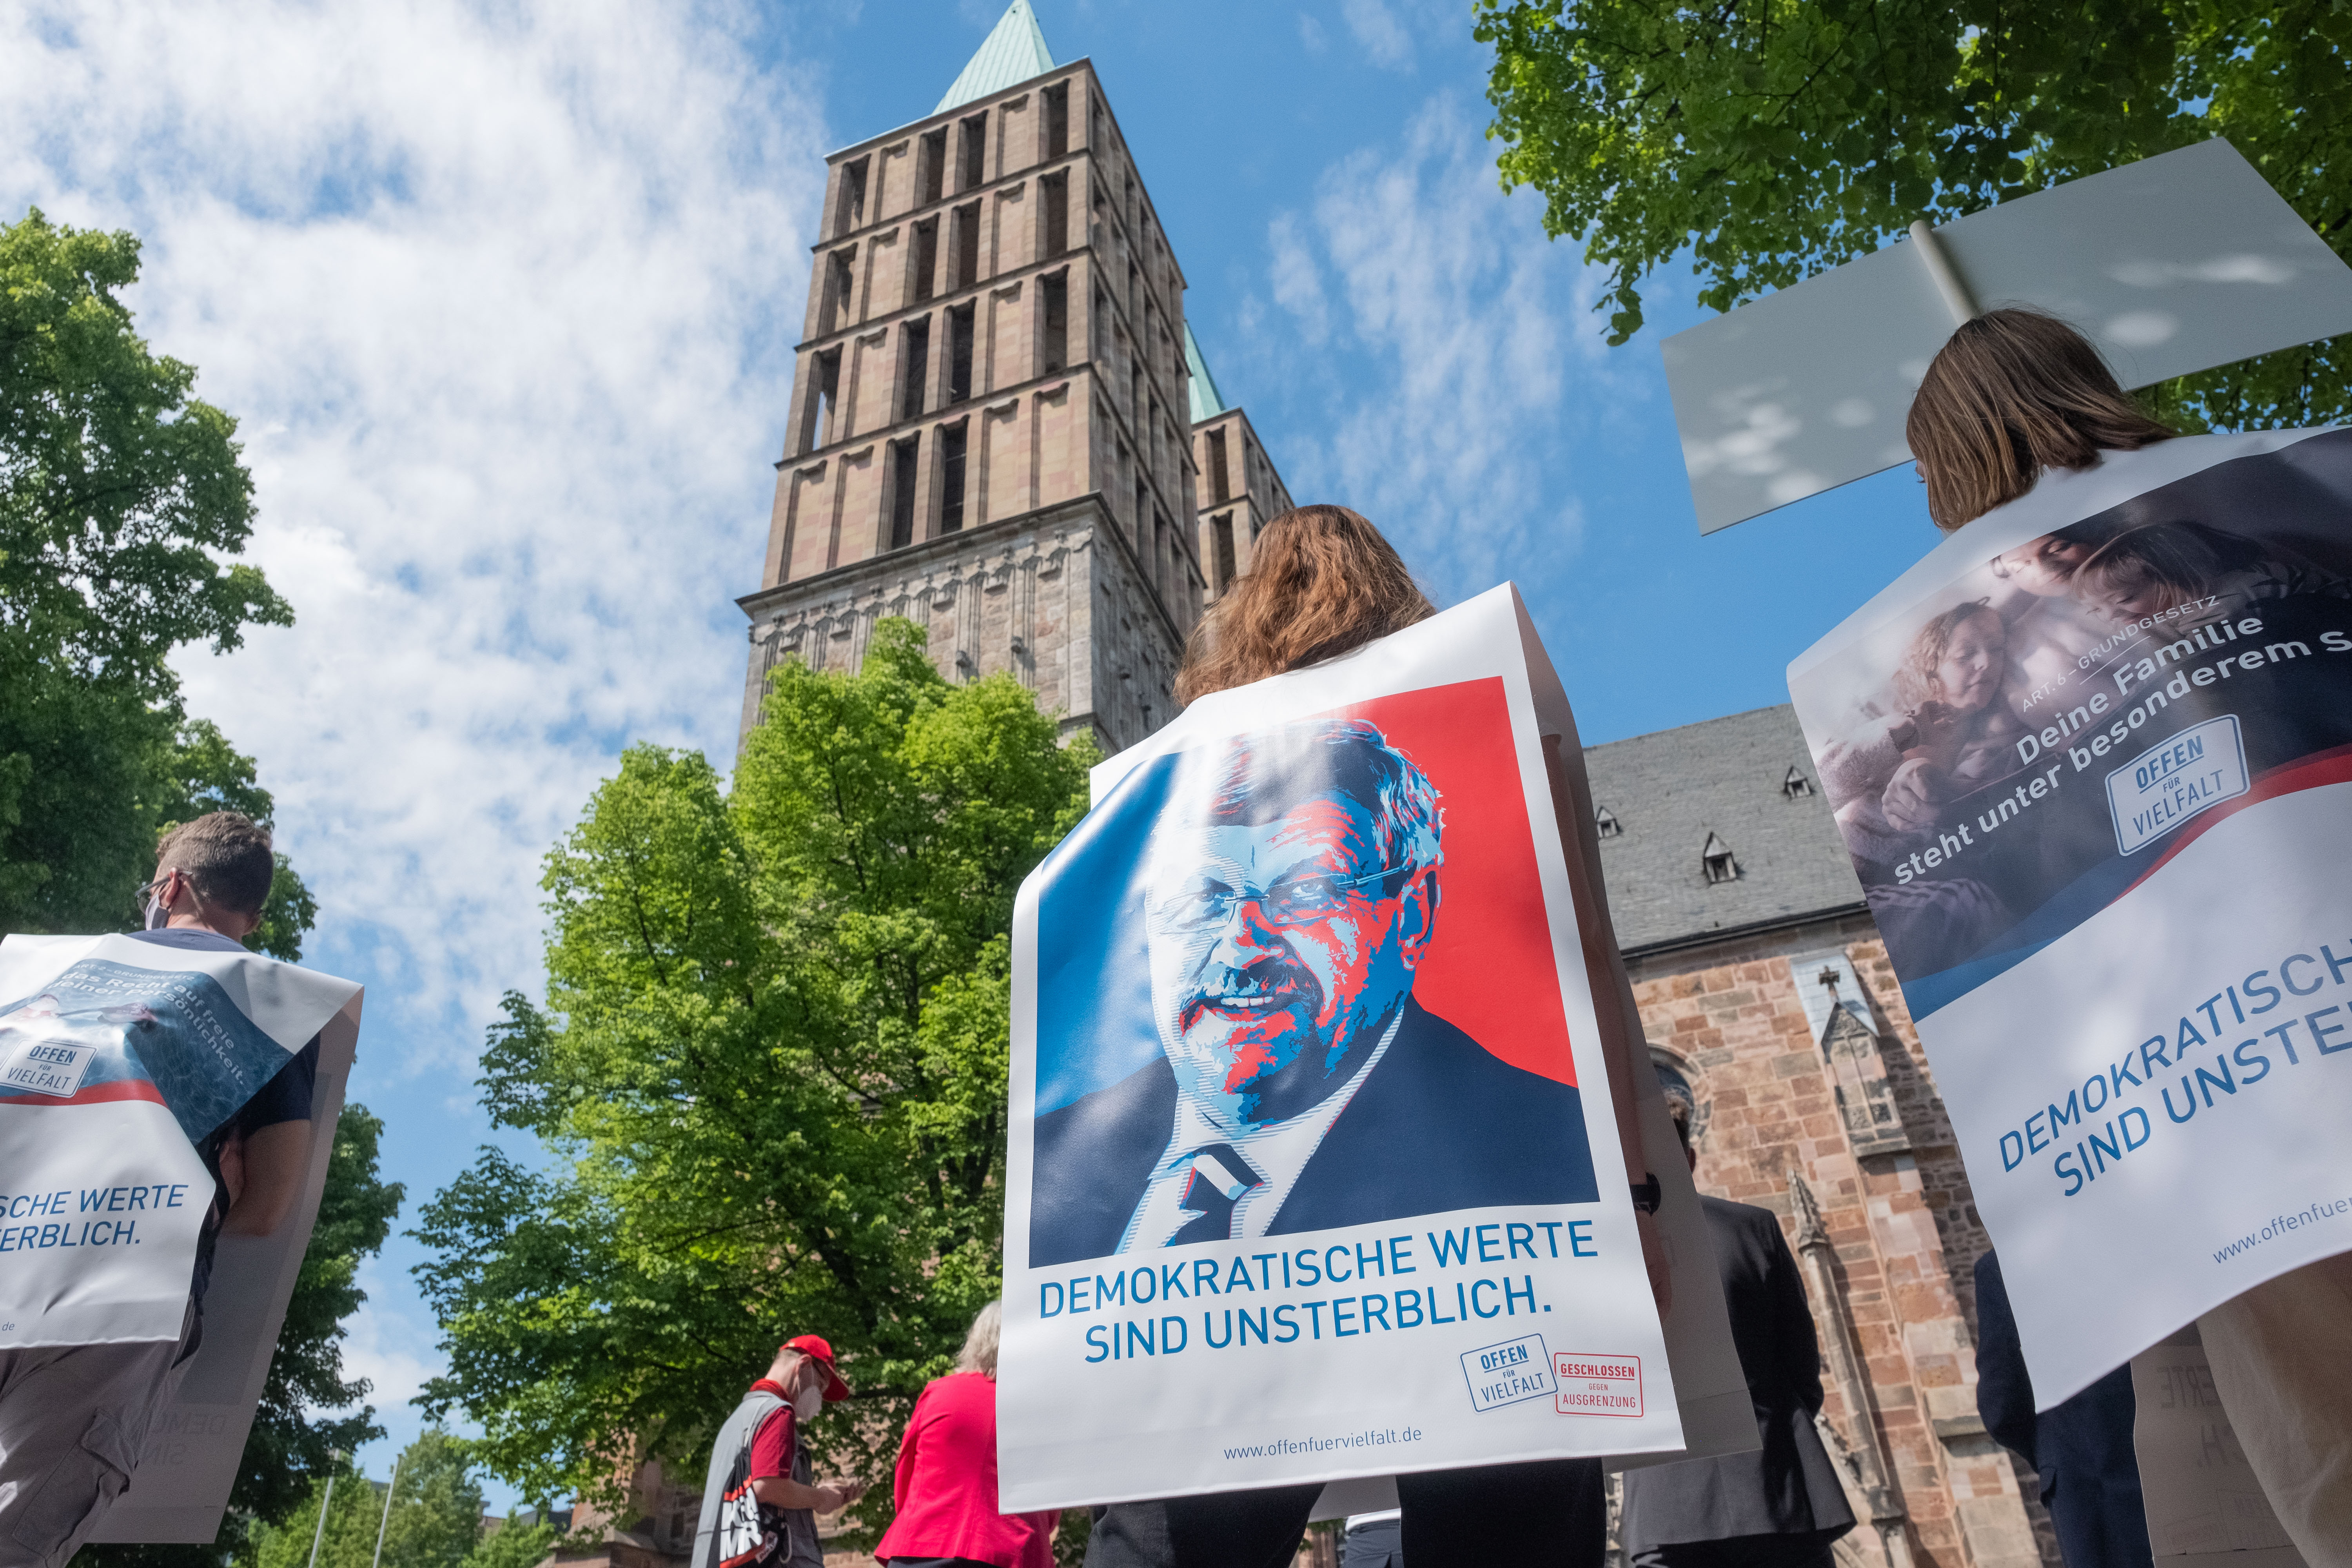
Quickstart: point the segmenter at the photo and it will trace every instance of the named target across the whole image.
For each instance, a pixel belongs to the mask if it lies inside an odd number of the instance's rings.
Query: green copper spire
[[[1014,0],[931,112],[941,113],[1051,70],[1055,65],[1028,0]]]
[[[1184,346],[1187,364],[1190,374],[1190,416],[1192,423],[1197,424],[1225,411],[1226,407],[1208,369],[1188,319],[1185,325]]]

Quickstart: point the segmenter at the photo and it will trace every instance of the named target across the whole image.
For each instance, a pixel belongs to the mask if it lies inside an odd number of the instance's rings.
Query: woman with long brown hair
[[[1343,507],[1313,504],[1272,519],[1255,540],[1251,564],[1195,627],[1177,681],[1177,696],[1185,702],[1348,654],[1435,613],[1396,551],[1367,519]],[[1419,1568],[1503,1563],[1597,1568],[1604,1550],[1606,1515],[1598,1460],[1552,1460],[1399,1476],[1406,1556]],[[1097,1521],[1087,1558],[1091,1568],[1270,1568],[1289,1563],[1321,1487],[1307,1484],[1111,1506]],[[1598,848],[1571,737],[1548,737],[1555,799],[1591,974],[1615,989],[1598,1010],[1629,1185],[1643,1184],[1630,1089],[1633,1058],[1626,1021],[1633,1012],[1597,876]],[[1663,1261],[1648,1214],[1638,1214],[1645,1257],[1663,1307],[1665,1296]]]

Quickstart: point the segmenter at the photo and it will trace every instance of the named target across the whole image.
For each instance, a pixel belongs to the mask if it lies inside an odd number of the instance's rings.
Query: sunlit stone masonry
[[[1241,410],[1223,406],[1184,320],[1184,275],[1089,61],[1055,66],[1026,0],[1016,0],[929,117],[833,153],[760,590],[739,601],[752,623],[743,726],[755,723],[769,669],[795,654],[815,668],[856,668],[877,617],[902,615],[928,626],[931,656],[950,680],[1009,670],[1074,732],[1089,729],[1107,752],[1133,744],[1173,715],[1172,680],[1185,635],[1219,588],[1246,566],[1257,527],[1288,502],[1279,477]]]

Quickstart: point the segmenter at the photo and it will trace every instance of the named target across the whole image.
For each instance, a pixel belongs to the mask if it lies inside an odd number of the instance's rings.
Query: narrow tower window
[[[970,399],[972,392],[973,342],[977,302],[947,311],[950,336],[947,399],[950,405]]]
[[[941,487],[940,531],[945,534],[959,531],[963,525],[968,421],[943,428],[940,434]]]
[[[1044,95],[1045,116],[1046,144],[1045,156],[1049,159],[1061,157],[1068,153],[1070,84],[1066,81],[1046,89]]]
[[[947,160],[947,130],[942,128],[925,136],[921,142],[919,174],[921,205],[929,205],[940,201],[944,195],[944,180]]]
[[[914,271],[912,297],[918,302],[929,300],[934,296],[937,282],[939,220],[935,217],[917,225],[914,229],[911,261]]]
[[[967,289],[974,287],[978,277],[977,267],[981,230],[981,204],[973,203],[955,210],[954,250],[955,289]]]
[[[890,547],[896,549],[907,547],[914,542],[915,509],[918,469],[919,437],[911,436],[892,445],[892,492]]]
[[[1231,582],[1236,574],[1235,544],[1232,511],[1217,514],[1213,520],[1213,527],[1214,555],[1213,569],[1216,574],[1216,586],[1221,593]]]
[[[821,331],[830,333],[845,325],[849,320],[850,298],[854,284],[851,249],[833,252],[829,258],[824,308],[821,312]]]
[[[1047,258],[1058,257],[1067,252],[1067,207],[1068,176],[1066,171],[1044,181],[1043,253]]]
[[[1210,431],[1206,438],[1213,503],[1223,503],[1232,498],[1225,432],[1222,429]]]
[[[835,233],[845,234],[862,226],[865,213],[869,160],[861,159],[844,167]]]
[[[968,190],[983,183],[985,175],[986,115],[982,114],[962,121],[960,125],[959,170],[958,191]]]
[[[806,404],[806,425],[803,434],[803,451],[808,451],[827,444],[832,438],[830,429],[837,391],[840,359],[839,350],[814,356],[812,363],[813,394]]]
[[[903,372],[898,418],[919,417],[925,410],[926,386],[929,347],[929,319],[926,317],[907,324],[902,336]]]
[[[1041,279],[1043,296],[1043,341],[1041,348],[1041,364],[1045,373],[1057,372],[1065,367],[1067,353],[1067,277],[1064,272]]]

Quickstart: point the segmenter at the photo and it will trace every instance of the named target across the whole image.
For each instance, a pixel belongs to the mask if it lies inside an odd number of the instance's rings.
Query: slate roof
[[[1585,756],[1596,812],[1612,816],[1620,831],[1600,840],[1616,936],[1630,952],[1862,906],[1862,893],[1791,708],[1782,704],[1588,748]],[[1738,875],[1710,884],[1703,858],[1711,834],[1730,852]],[[1808,788],[1791,795],[1783,786],[1792,768]]]
[[[931,113],[940,114],[1054,69],[1055,63],[1028,0],[1013,0]]]

